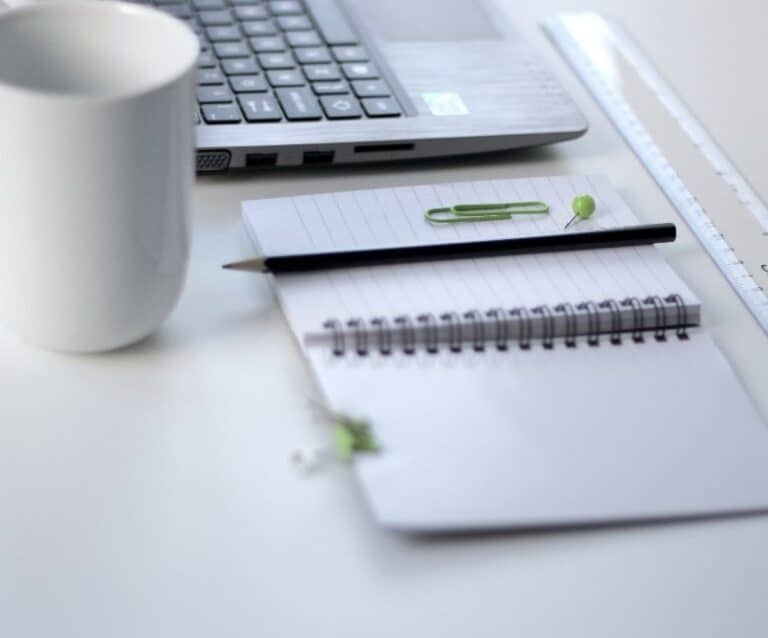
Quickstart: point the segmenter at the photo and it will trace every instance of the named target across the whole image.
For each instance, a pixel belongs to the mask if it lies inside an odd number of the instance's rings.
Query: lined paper
[[[374,518],[387,527],[412,532],[578,525],[768,509],[768,431],[721,353],[707,334],[696,328],[688,340],[647,341],[638,345],[628,340],[620,347],[588,347],[474,352],[467,348],[459,355],[435,356],[420,352],[410,357],[333,357],[327,349],[313,348],[308,354],[324,394],[335,409],[371,419],[383,453],[359,458],[355,470]]]
[[[591,219],[578,222],[573,228],[574,232],[614,228],[638,223],[636,218],[603,176],[496,180],[352,191],[244,202],[244,215],[253,237],[266,255],[304,253],[507,238],[560,233],[572,216],[570,205],[575,194],[589,193],[596,199],[598,211]],[[516,215],[512,220],[436,225],[427,221],[423,216],[428,209],[466,203],[532,201],[545,201],[551,209],[549,214]]]
[[[243,213],[249,233],[265,255],[502,238],[560,232],[571,216],[570,203],[575,195],[587,192],[596,198],[598,209],[592,219],[577,223],[580,230],[595,230],[635,224],[639,221],[604,176],[495,180],[334,193],[244,202]],[[278,295],[298,340],[318,331],[325,320],[358,318],[483,310],[496,307],[530,306],[656,295],[680,294],[686,304],[698,304],[694,296],[651,246],[370,267],[277,276]],[[427,208],[464,203],[528,200],[544,200],[551,206],[551,214],[525,216],[507,221],[469,223],[435,226],[424,219]]]
[[[699,303],[652,246],[361,268],[276,276],[276,288],[293,330],[312,365],[321,392],[330,408],[371,420],[382,452],[355,460],[356,471],[375,519],[391,528],[413,532],[590,524],[764,509],[768,504],[768,432],[714,343],[699,327],[690,331],[689,339],[646,340],[588,346],[497,350],[464,348],[459,356],[444,348],[434,355],[421,348],[411,355],[334,356],[329,347],[309,347],[304,337],[319,330],[325,320],[451,312],[548,304],[680,294],[687,306]],[[562,231],[574,194],[595,194],[599,208],[594,218],[578,225],[584,230],[630,225],[638,221],[605,177],[558,177],[381,189],[246,202],[243,211],[249,232],[266,254],[302,252],[509,237]],[[496,222],[434,227],[423,219],[427,208],[464,202],[541,199],[552,206],[551,215]]]

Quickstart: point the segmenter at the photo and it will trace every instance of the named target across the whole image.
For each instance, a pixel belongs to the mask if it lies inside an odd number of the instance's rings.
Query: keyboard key
[[[174,7],[178,8],[182,6],[188,8],[192,13],[192,8],[188,0],[173,0],[169,2],[159,3],[155,4],[160,11],[167,12]]]
[[[392,98],[365,98],[361,101],[366,114],[370,117],[396,117],[402,114],[400,107]]]
[[[288,120],[296,121],[307,120],[316,120],[322,118],[322,113],[317,99],[308,88],[282,88],[276,90],[276,94]]]
[[[162,11],[180,19],[184,19],[191,18],[193,14],[191,9],[188,5],[184,4],[174,4],[172,5],[162,5],[157,8]]]
[[[254,37],[249,39],[252,49],[257,53],[285,51],[285,43],[282,36],[274,36],[272,37]]]
[[[235,16],[241,21],[254,20],[263,20],[268,19],[269,15],[265,7],[261,5],[254,5],[252,6],[236,6],[234,9]]]
[[[219,26],[207,27],[205,31],[208,38],[211,42],[234,41],[241,41],[241,34],[237,26],[231,25]]]
[[[337,96],[324,96],[319,98],[326,115],[329,119],[354,119],[362,117],[362,111],[356,98],[349,95],[341,95]]]
[[[196,18],[194,16],[189,18],[183,19],[179,19],[198,36],[203,32]]]
[[[260,75],[237,75],[230,78],[230,85],[233,91],[237,93],[256,93],[268,91],[268,86],[265,78]]]
[[[197,88],[197,101],[202,104],[215,103],[231,103],[233,100],[233,96],[230,90],[226,86],[223,85],[219,86],[202,86]]]
[[[230,4],[235,6],[248,5],[258,5],[262,4],[262,0],[228,0]]]
[[[224,83],[224,77],[218,68],[211,68],[209,69],[199,69],[197,75],[197,85],[216,85]]]
[[[299,15],[303,14],[303,8],[300,2],[293,0],[274,0],[269,3],[269,9],[273,15]]]
[[[212,44],[214,51],[219,58],[235,58],[244,57],[250,55],[250,51],[244,42],[240,41],[241,42],[217,42]]]
[[[378,79],[380,74],[373,63],[346,63],[342,65],[345,75],[349,80],[368,79]]]
[[[238,96],[238,100],[248,122],[274,122],[282,120],[282,116],[280,108],[274,98],[268,95],[250,95],[245,94]]]
[[[338,69],[335,65],[308,65],[303,69],[307,78],[311,81],[329,81],[340,80],[341,76]]]
[[[340,62],[367,62],[370,58],[366,50],[360,46],[335,46],[332,50],[335,59]]]
[[[350,24],[337,5],[335,0],[305,0],[305,3],[326,43],[330,45],[358,45],[358,39]]]
[[[294,31],[292,32],[288,32],[285,37],[288,44],[292,47],[313,47],[321,45],[322,41],[316,31]]]
[[[216,59],[210,51],[204,51],[199,54],[198,61],[198,68],[205,69],[212,68],[216,66]]]
[[[226,9],[226,4],[224,0],[192,0],[192,5],[195,9],[199,11],[203,10]]]
[[[266,72],[268,80],[273,87],[280,87],[303,86],[307,83],[300,71],[295,69],[293,70],[275,70]]]
[[[296,65],[291,53],[270,53],[268,54],[262,54],[258,56],[259,63],[263,69],[288,69],[295,68]]]
[[[211,10],[207,11],[202,11],[198,13],[198,17],[202,25],[207,26],[229,25],[233,23],[233,20],[229,10]]]
[[[242,23],[243,32],[248,36],[269,36],[276,35],[278,32],[274,24],[268,20],[260,20],[258,21],[247,21]]]
[[[353,90],[358,97],[387,97],[391,95],[391,91],[385,82],[381,80],[360,80],[352,82]]]
[[[316,82],[312,84],[312,88],[317,95],[323,95],[344,94],[349,92],[349,86],[345,80],[339,80],[341,81],[329,82]]]
[[[222,65],[224,72],[228,75],[250,75],[259,73],[259,68],[253,58],[235,58],[222,60]]]
[[[326,63],[331,61],[330,55],[326,47],[307,47],[297,49],[295,52],[296,59],[302,64],[311,64]]]
[[[203,117],[208,124],[219,124],[238,123],[242,121],[240,111],[236,105],[232,104],[208,104],[202,106],[202,111]]]
[[[297,31],[310,30],[314,27],[307,16],[290,15],[288,16],[279,16],[277,20],[280,27],[283,31]]]

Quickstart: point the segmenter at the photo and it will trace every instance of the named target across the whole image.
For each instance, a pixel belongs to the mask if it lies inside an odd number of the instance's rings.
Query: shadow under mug
[[[194,174],[194,75],[199,46],[196,36],[182,23],[154,9],[119,2],[78,1],[35,4],[0,13],[0,322],[26,341],[54,350],[74,352],[102,352],[134,343],[155,331],[175,306],[186,278],[189,243],[189,220]]]

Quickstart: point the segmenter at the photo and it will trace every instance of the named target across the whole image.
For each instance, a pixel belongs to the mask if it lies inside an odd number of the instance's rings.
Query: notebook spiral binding
[[[499,307],[482,312],[474,310],[463,313],[449,312],[438,315],[427,313],[416,316],[378,317],[368,320],[357,318],[347,320],[329,319],[322,326],[330,338],[333,355],[344,356],[351,349],[361,357],[375,351],[388,356],[397,348],[406,354],[415,354],[420,345],[429,354],[439,353],[441,344],[457,354],[467,345],[475,351],[483,351],[490,345],[500,351],[508,350],[513,343],[522,350],[530,350],[535,339],[545,349],[553,349],[559,337],[567,348],[575,348],[581,335],[589,346],[598,346],[604,336],[611,345],[620,346],[626,334],[635,343],[644,343],[646,332],[652,330],[655,341],[666,341],[668,332],[674,330],[677,339],[688,339],[688,311],[680,295],[672,294],[665,297],[654,295],[644,298],[628,297],[621,300],[609,299],[598,302],[589,300],[576,304],[541,305],[531,308],[519,307],[507,309]],[[654,319],[651,325],[646,325],[646,313],[650,310]],[[608,324],[602,329],[601,317],[607,317]],[[555,327],[559,324],[564,326],[559,335]],[[583,323],[587,329],[578,331]],[[533,330],[537,323],[540,330]]]

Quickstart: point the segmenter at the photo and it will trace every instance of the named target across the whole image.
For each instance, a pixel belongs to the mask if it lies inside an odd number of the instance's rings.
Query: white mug
[[[185,280],[188,257],[190,208],[194,176],[194,73],[199,47],[197,38],[184,24],[154,9],[125,3],[76,1],[65,3],[35,4],[0,13],[0,322],[29,342],[54,350],[74,352],[104,352],[133,343],[156,331],[175,305]]]

